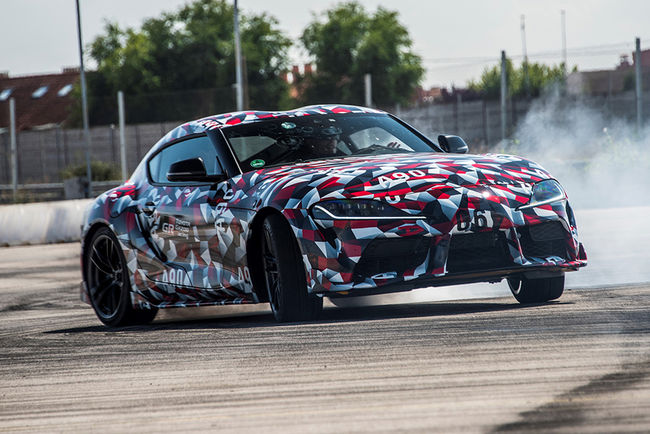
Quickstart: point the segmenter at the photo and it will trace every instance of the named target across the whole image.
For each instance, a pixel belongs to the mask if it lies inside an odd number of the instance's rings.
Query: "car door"
[[[192,158],[201,158],[205,166],[207,175],[225,175],[217,159],[217,153],[213,143],[205,134],[181,139],[162,149],[149,160],[148,167],[150,180],[155,189],[150,195],[144,211],[152,217],[151,238],[158,248],[165,267],[161,272],[149,273],[147,277],[158,282],[188,287],[194,287],[194,274],[203,270],[211,260],[200,243],[206,239],[205,231],[214,230],[213,222],[204,219],[200,204],[207,202],[207,197],[214,183],[208,182],[168,181],[167,174],[172,164]]]
[[[234,171],[230,165],[222,163],[225,143],[219,141],[219,136],[200,135],[176,142],[162,150],[149,161],[150,179],[156,190],[154,195],[155,203],[149,204],[154,221],[151,232],[153,240],[162,253],[165,269],[148,277],[152,280],[174,286],[205,300],[230,299],[242,299],[241,292],[252,293],[249,274],[245,264],[245,246],[242,240],[242,227],[231,208],[230,200],[235,195],[227,177]],[[201,158],[205,165],[207,175],[214,177],[222,175],[224,180],[218,182],[173,182],[166,178],[172,164],[191,158]]]

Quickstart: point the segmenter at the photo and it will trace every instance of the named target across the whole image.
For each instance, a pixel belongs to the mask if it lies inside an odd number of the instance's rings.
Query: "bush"
[[[121,176],[119,168],[112,164],[100,161],[91,161],[92,181],[108,181],[121,179]],[[86,164],[79,164],[81,165],[69,166],[61,171],[60,175],[63,180],[78,177],[86,177]]]

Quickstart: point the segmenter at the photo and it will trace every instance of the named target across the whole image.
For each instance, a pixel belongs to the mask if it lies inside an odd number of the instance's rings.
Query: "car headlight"
[[[315,204],[311,209],[311,214],[315,219],[326,220],[340,219],[347,220],[360,220],[405,219],[423,219],[427,217],[423,216],[413,216],[401,210],[379,201],[375,200],[327,200]]]
[[[532,194],[527,204],[519,207],[519,210],[527,209],[552,203],[565,200],[566,196],[564,190],[558,182],[554,180],[545,180],[534,184]]]

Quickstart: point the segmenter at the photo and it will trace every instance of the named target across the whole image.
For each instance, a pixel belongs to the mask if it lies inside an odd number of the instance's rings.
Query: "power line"
[[[626,54],[620,51],[632,50],[632,43],[624,42],[607,44],[569,48],[567,50],[568,57],[584,57],[606,55]],[[465,56],[461,57],[431,58],[423,58],[424,62],[429,63],[456,64],[460,66],[465,66],[495,62],[499,60],[494,56]],[[533,53],[528,53],[528,58],[561,58],[563,53],[562,50],[552,50]],[[523,59],[525,56],[520,54],[508,56],[512,59]],[[650,40],[643,40],[641,44],[646,45]]]

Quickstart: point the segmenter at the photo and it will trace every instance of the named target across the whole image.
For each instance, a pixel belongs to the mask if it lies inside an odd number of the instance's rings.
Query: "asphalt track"
[[[528,431],[581,432],[648,432],[650,428],[650,285],[634,285],[566,291],[559,302],[523,307],[509,297],[343,308],[328,307],[319,323],[276,325],[265,306],[167,310],[150,326],[110,330],[101,325],[90,308],[78,301],[79,264],[77,243],[64,244],[0,249],[0,431],[72,432],[178,431],[267,432],[368,432],[397,431],[444,432],[524,432]]]

